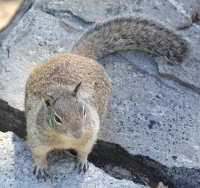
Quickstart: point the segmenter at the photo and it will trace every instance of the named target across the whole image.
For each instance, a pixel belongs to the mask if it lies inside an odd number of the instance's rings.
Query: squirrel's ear
[[[49,106],[51,105],[56,101],[52,96],[45,94],[41,94],[41,95],[43,98],[47,108]]]
[[[76,97],[82,82],[80,82],[76,87],[72,93],[73,96]]]

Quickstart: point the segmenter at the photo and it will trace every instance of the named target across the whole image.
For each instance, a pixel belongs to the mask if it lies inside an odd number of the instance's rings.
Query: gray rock
[[[65,11],[69,12],[88,23],[105,20],[109,17],[118,15],[123,14],[134,14],[138,16],[141,15],[145,15],[149,18],[150,17],[155,20],[159,20],[159,21],[172,26],[175,28],[181,28],[190,25],[189,19],[184,16],[184,15],[177,11],[173,4],[169,1],[161,0],[156,1],[152,0],[133,1],[129,0],[122,1],[120,0],[108,0],[103,2],[98,0],[83,0],[85,1],[77,0],[73,0],[69,1],[65,0],[65,1],[51,1],[47,3],[46,8],[50,10],[65,12]],[[164,17],[166,19],[163,19],[163,15]]]
[[[72,43],[73,37],[76,38],[78,32],[74,33],[73,31],[66,31],[61,27],[57,18],[45,13],[38,10],[35,10],[32,8],[13,30],[8,36],[7,39],[2,42],[2,46],[1,51],[3,51],[3,57],[1,57],[1,64],[0,85],[2,89],[0,91],[0,98],[4,100],[4,101],[8,101],[11,106],[18,109],[23,110],[24,106],[23,102],[24,98],[25,84],[29,74],[33,69],[37,65],[43,62],[53,56],[57,54],[60,49],[65,46],[69,48]],[[66,52],[69,49],[65,48]]]
[[[189,55],[188,57],[183,64],[183,66],[170,66],[169,64],[163,63],[162,64],[162,60],[158,59],[157,58],[158,66],[158,71],[160,75],[164,76],[180,83],[181,84],[186,86],[194,90],[199,93],[200,93],[200,78],[199,74],[200,70],[200,55],[199,51],[200,47],[200,23],[197,21],[200,20],[199,14],[200,16],[200,1],[196,0],[188,1],[182,0],[177,2],[173,0],[169,0],[177,9],[180,13],[184,15],[190,20],[191,24],[192,25],[184,27],[178,32],[181,34],[190,41],[191,46],[191,50]]]
[[[142,59],[140,53],[132,55],[132,61],[129,61],[123,58],[120,59],[120,55],[114,56],[110,56],[104,59],[109,76],[110,75],[112,82],[112,98],[108,110],[108,112],[101,130],[100,138],[106,141],[117,143],[124,147],[128,152],[135,155],[140,154],[147,156],[169,167],[175,166],[179,167],[183,166],[191,168],[194,167],[198,167],[200,158],[199,145],[200,123],[199,125],[200,114],[199,112],[200,108],[198,103],[199,99],[199,94],[177,84],[171,83],[174,81],[163,81],[158,75],[154,75],[137,66],[135,62],[140,63],[148,68],[149,58],[144,56]],[[177,156],[177,158],[174,162],[173,156]]]
[[[84,174],[79,174],[73,170],[74,166],[74,157],[67,155],[62,155],[60,154],[53,158],[52,159],[50,154],[49,159],[50,163],[49,170],[53,178],[47,180],[47,182],[39,181],[34,177],[32,172],[34,165],[29,149],[26,143],[21,139],[15,136],[11,133],[0,133],[0,170],[1,170],[0,177],[0,183],[2,188],[14,188],[19,187],[23,188],[32,187],[32,188],[45,187],[53,188],[58,187],[65,187],[82,188],[89,187],[93,188],[97,187],[99,188],[104,187],[119,188],[121,187],[126,188],[145,188],[145,186],[139,185],[127,180],[118,180],[106,174],[101,170],[97,168],[91,164],[89,170]]]
[[[169,78],[180,83],[181,84],[186,86],[194,90],[199,93],[200,93],[200,73],[199,75],[200,69],[200,55],[199,51],[200,47],[200,25],[194,24],[190,27],[189,28],[184,30],[183,34],[189,38],[191,45],[191,49],[190,53],[188,57],[185,61],[182,66],[171,66],[159,60],[157,60],[158,64],[158,71],[161,75]]]
[[[113,85],[112,98],[100,133],[99,138],[105,141],[119,144],[133,155],[142,155],[147,156],[168,167],[182,167],[186,168],[186,174],[189,168],[199,169],[200,151],[200,127],[199,84],[200,79],[199,75],[200,67],[199,41],[200,31],[198,22],[191,22],[191,18],[196,9],[191,8],[190,3],[183,0],[178,5],[174,0],[166,1],[162,0],[156,1],[105,1],[58,1],[54,0],[48,1],[40,1],[38,0],[28,12],[22,18],[17,25],[1,43],[0,65],[0,115],[1,119],[0,124],[0,130],[4,132],[10,130],[16,132],[22,130],[22,138],[25,133],[23,112],[24,108],[24,94],[25,84],[29,74],[35,66],[63,51],[69,52],[74,43],[88,26],[92,22],[100,21],[111,16],[121,14],[131,14],[144,15],[168,25],[176,29],[191,42],[191,52],[187,60],[181,65],[172,66],[157,57],[155,62],[155,57],[143,52],[119,52],[99,60],[105,67],[111,79]],[[17,162],[17,168],[12,165],[4,170],[1,180],[6,178],[7,169],[11,178],[14,169],[21,169],[15,177],[20,178],[20,173],[27,174],[26,178],[31,180],[31,185],[42,185],[33,180],[30,172],[32,163],[29,151],[19,153],[19,148],[27,150],[24,143],[12,148],[20,154],[14,155],[14,159],[18,161],[23,155],[28,163]],[[73,172],[65,173],[63,168],[59,168],[60,175],[57,180],[56,172],[51,185],[58,186],[66,185],[63,174],[66,174],[66,180],[75,178],[76,183],[80,177],[76,176]],[[84,178],[83,182],[97,182],[96,186],[100,187],[104,185],[98,179],[97,169],[92,167],[93,176],[89,175]],[[180,183],[184,177],[180,175],[175,185],[181,185],[182,188],[188,186]],[[198,181],[190,181],[195,174],[187,181],[191,182],[191,187],[199,187]],[[124,184],[128,187],[130,182],[126,184],[123,179],[116,184],[111,185],[114,187]],[[113,179],[103,173],[102,177],[108,179],[108,183],[113,182]],[[199,1],[194,1],[192,7],[198,7]],[[12,161],[13,150],[8,156],[10,161]],[[82,187],[87,184],[73,184],[72,185]],[[3,181],[5,187],[9,186],[8,181]],[[17,187],[21,186],[22,182],[18,182]],[[7,122],[5,116],[9,116],[9,120]],[[21,117],[20,121],[16,121],[17,117]],[[51,168],[56,168],[60,165],[55,165]]]
[[[179,12],[183,14],[187,17],[188,17],[191,22],[192,23],[193,23],[199,20],[200,18],[200,1],[198,0],[189,0],[191,1],[185,0],[169,0],[169,2],[171,2],[174,6],[175,7],[176,7]]]

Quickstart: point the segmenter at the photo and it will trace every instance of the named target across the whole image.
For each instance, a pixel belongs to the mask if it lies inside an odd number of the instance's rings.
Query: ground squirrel
[[[38,178],[43,177],[45,180],[48,175],[47,170],[47,155],[49,151],[56,149],[73,149],[77,151],[77,161],[76,165],[80,171],[86,171],[88,167],[87,157],[96,141],[101,122],[106,111],[106,107],[110,97],[111,91],[111,85],[107,74],[103,66],[95,60],[105,55],[121,50],[129,50],[136,49],[148,52],[162,57],[171,63],[179,63],[186,57],[189,47],[188,42],[172,31],[153,21],[141,18],[127,17],[117,17],[100,24],[96,24],[86,31],[75,45],[70,53],[60,54],[41,64],[35,67],[28,79],[26,85],[25,107],[27,122],[27,140],[36,164],[34,172]]]

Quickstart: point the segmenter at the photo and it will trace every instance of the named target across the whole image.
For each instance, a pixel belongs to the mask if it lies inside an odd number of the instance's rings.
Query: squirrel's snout
[[[83,133],[84,134],[82,129],[78,130],[73,133],[74,138],[79,139],[83,137]]]

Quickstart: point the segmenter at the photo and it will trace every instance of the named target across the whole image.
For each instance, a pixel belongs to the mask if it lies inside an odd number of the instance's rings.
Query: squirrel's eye
[[[62,123],[61,119],[56,115],[55,116],[55,121],[58,123]]]
[[[86,112],[84,107],[83,105],[81,111],[84,116],[86,115]]]
[[[84,116],[86,116],[86,112],[85,108],[83,108],[83,112]]]

